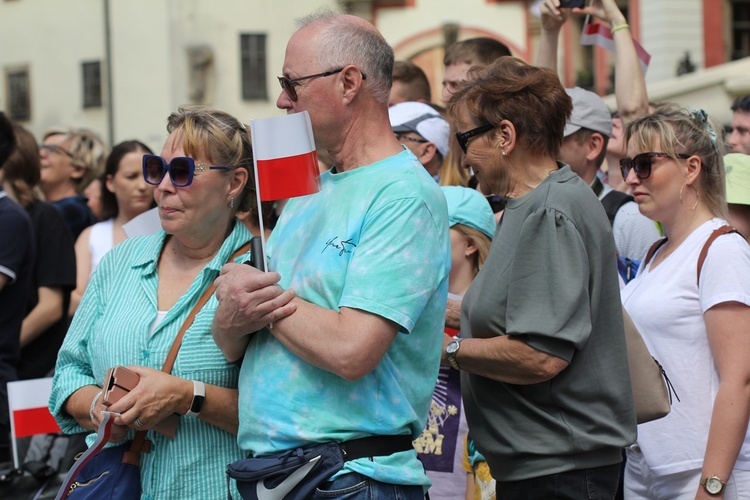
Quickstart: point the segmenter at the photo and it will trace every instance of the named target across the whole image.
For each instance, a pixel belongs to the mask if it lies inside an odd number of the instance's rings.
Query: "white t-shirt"
[[[90,276],[94,273],[104,255],[114,246],[114,219],[108,219],[108,220],[94,224],[91,228],[89,235],[89,249],[91,257],[91,267]]]
[[[642,265],[636,278],[627,285],[622,292],[623,305],[630,315],[653,356],[662,364],[680,399],[674,400],[670,414],[661,419],[639,425],[637,442],[650,469],[657,475],[665,475],[702,467],[714,402],[719,386],[719,378],[709,346],[703,314],[712,307],[723,302],[736,301],[750,306],[750,247],[739,234],[720,235],[712,244],[702,268],[699,291],[697,283],[697,260],[703,246],[713,230],[728,223],[720,219],[712,219],[699,227],[670,255],[652,271],[653,260],[646,266]],[[734,468],[750,471],[750,431],[746,436]]]

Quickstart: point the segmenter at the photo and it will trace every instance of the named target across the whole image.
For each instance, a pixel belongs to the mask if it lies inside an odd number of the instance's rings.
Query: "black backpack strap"
[[[613,189],[601,199],[601,202],[609,219],[611,225],[613,223],[617,212],[624,204],[634,200],[633,197],[627,194]]]

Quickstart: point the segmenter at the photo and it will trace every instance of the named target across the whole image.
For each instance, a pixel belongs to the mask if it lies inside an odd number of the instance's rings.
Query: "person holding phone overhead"
[[[226,499],[225,464],[243,456],[235,440],[238,423],[237,388],[239,365],[227,362],[213,340],[210,330],[217,302],[212,296],[188,327],[170,375],[160,370],[175,337],[196,302],[232,255],[249,241],[252,235],[235,217],[238,210],[247,210],[255,203],[251,143],[246,127],[232,116],[210,107],[188,106],[168,116],[169,136],[160,155],[143,156],[143,173],[147,182],[155,186],[154,196],[163,228],[156,234],[127,239],[103,257],[84,294],[58,357],[49,407],[64,433],[73,433],[97,429],[104,404],[101,385],[108,369],[123,364],[140,378],[136,385],[107,409],[118,414],[110,441],[118,442],[132,436],[134,430],[150,430],[173,414],[181,415],[174,439],[149,431],[147,438],[152,444],[150,452],[141,454],[142,498],[175,499]],[[294,295],[275,286],[278,276],[267,272],[263,297],[285,303]]]

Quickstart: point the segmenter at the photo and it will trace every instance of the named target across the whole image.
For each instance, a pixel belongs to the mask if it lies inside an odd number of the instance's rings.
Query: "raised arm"
[[[553,71],[557,72],[557,58],[559,34],[569,15],[569,9],[559,8],[560,0],[546,0],[541,8],[541,35],[535,65],[541,67],[552,69]]]
[[[609,24],[612,34],[615,47],[615,93],[618,111],[624,127],[632,121],[648,112],[648,100],[645,79],[633,41],[632,33],[626,19],[616,4],[614,0],[594,0],[590,6],[582,9],[574,9],[575,13],[585,14],[594,16]]]

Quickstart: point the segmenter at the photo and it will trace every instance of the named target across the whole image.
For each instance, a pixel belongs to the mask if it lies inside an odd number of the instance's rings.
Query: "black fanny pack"
[[[374,436],[338,443],[327,443],[285,451],[276,454],[238,460],[227,466],[228,482],[232,479],[236,481],[238,490],[244,500],[289,500],[310,498],[318,486],[343,468],[344,462],[365,457],[384,456],[412,449],[412,439],[408,434],[397,436]]]

